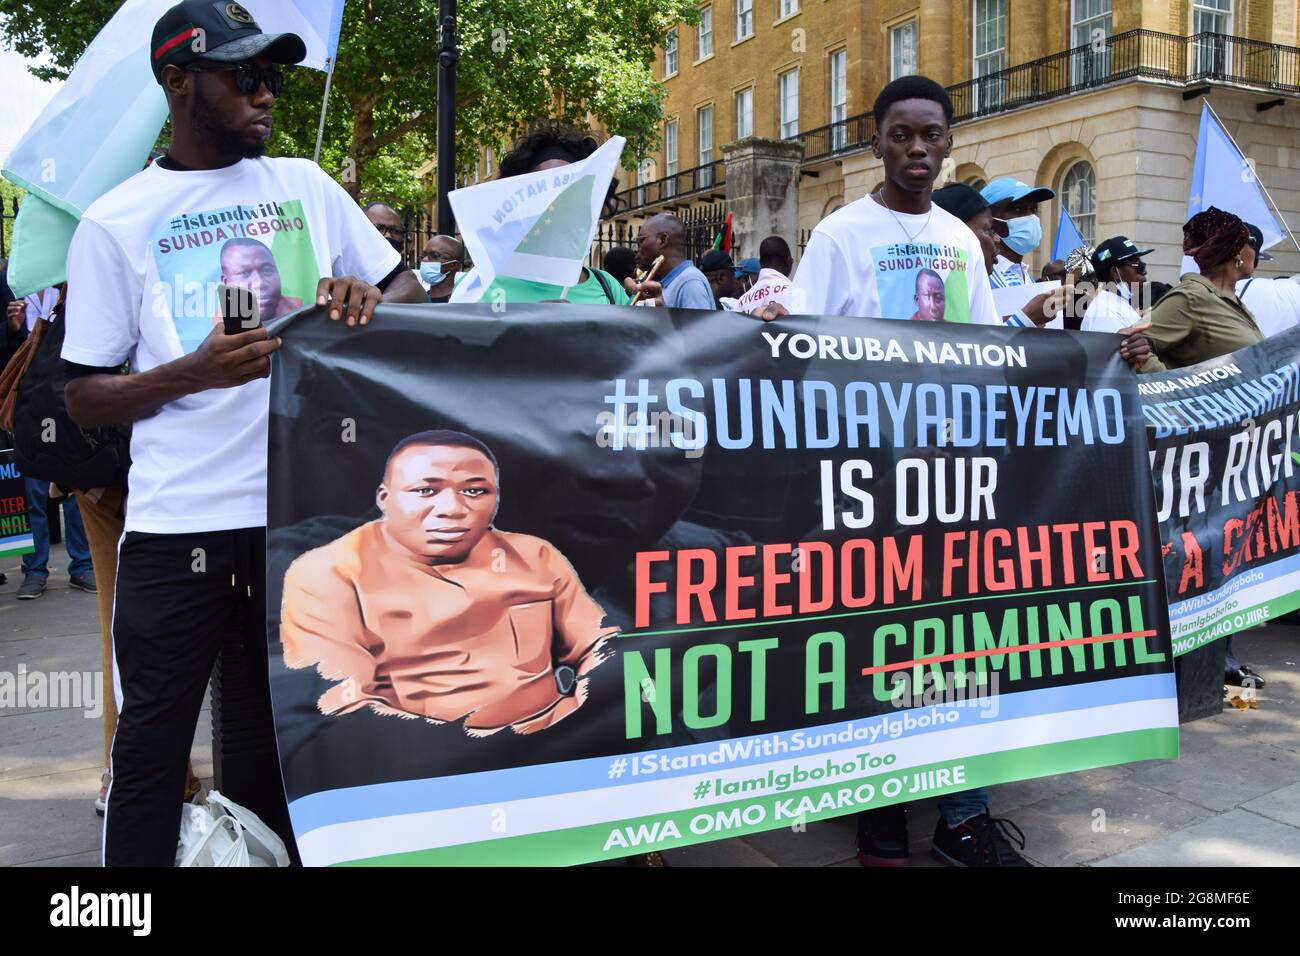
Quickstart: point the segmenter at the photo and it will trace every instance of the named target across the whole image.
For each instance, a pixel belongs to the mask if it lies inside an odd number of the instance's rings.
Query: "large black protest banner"
[[[1151,468],[1162,538],[1174,655],[1180,655],[1221,637],[1300,608],[1300,443],[1296,443],[1300,400],[1300,328],[1294,328],[1246,349],[1184,369],[1140,377],[1139,384],[1151,450]]]
[[[1177,754],[1176,708],[1159,542],[1148,465],[1137,386],[1108,338],[947,324],[800,318],[765,324],[733,314],[555,305],[513,306],[502,316],[486,306],[383,307],[367,329],[344,331],[316,311],[293,319],[275,361],[270,439],[269,564],[271,682],[284,778],[300,852],[307,864],[574,863],[740,835],[982,785]]]

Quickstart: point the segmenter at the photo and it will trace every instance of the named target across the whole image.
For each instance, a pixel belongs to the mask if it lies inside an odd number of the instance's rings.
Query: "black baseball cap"
[[[964,223],[968,222],[986,209],[991,208],[989,203],[980,192],[967,184],[953,183],[934,191],[931,198],[934,203]],[[1005,237],[1009,231],[1005,221],[993,216],[993,228],[998,235]]]
[[[185,0],[166,11],[154,26],[150,47],[151,65],[156,80],[161,81],[161,72],[166,65],[186,66],[197,61],[222,62],[239,62],[264,54],[277,64],[297,64],[306,57],[306,46],[301,37],[293,33],[265,34],[248,11],[241,4],[224,0]]]
[[[701,272],[708,273],[716,271],[723,271],[734,272],[735,268],[731,255],[719,250],[711,250],[700,259],[698,267]]]
[[[1245,223],[1249,233],[1249,239],[1248,244],[1252,247],[1256,254],[1257,259],[1263,261],[1271,261],[1274,257],[1262,251],[1263,237],[1262,231],[1256,225],[1249,223]]]
[[[1129,238],[1122,236],[1117,236],[1099,243],[1091,257],[1094,269],[1101,272],[1103,264],[1109,266],[1129,259],[1141,257],[1151,253],[1153,249],[1141,250]]]

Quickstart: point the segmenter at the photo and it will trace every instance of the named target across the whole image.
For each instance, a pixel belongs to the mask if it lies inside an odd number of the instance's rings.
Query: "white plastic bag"
[[[177,865],[183,867],[289,867],[289,857],[283,841],[253,813],[213,790],[208,793],[206,804],[184,804],[177,855]]]

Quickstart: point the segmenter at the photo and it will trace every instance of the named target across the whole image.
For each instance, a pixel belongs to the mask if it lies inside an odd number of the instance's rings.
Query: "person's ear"
[[[377,488],[376,495],[376,505],[382,513],[386,514],[386,502],[389,496],[389,492],[385,484],[381,483]]]
[[[879,159],[882,158],[882,153],[880,145],[879,135],[878,131],[872,134],[870,141],[870,147],[875,158]]]
[[[172,97],[185,98],[191,91],[195,75],[174,65],[170,64],[163,68],[161,75],[161,84],[166,95]]]
[[[947,133],[947,143],[944,154],[944,158],[948,158],[951,154],[954,142],[951,132]]]

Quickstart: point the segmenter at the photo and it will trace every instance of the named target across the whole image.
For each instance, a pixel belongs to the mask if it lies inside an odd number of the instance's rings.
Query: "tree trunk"
[[[345,178],[344,188],[354,199],[359,201],[366,164],[374,157],[374,102],[367,98],[353,104],[353,131],[349,155],[354,165],[351,176]]]

